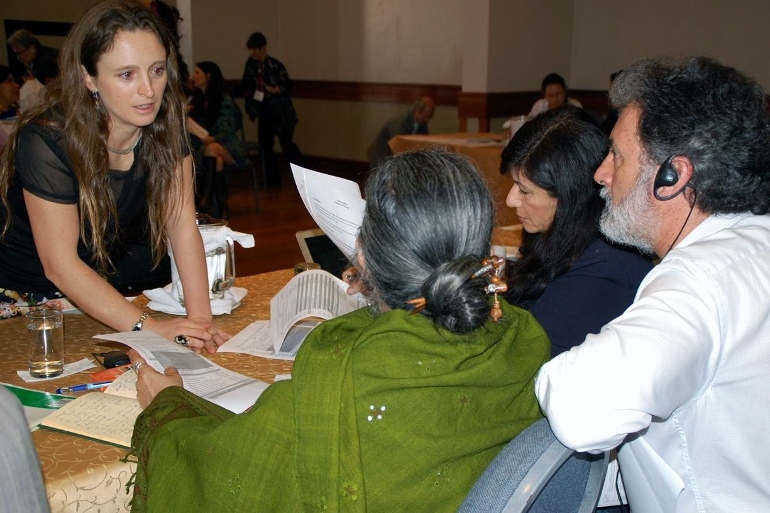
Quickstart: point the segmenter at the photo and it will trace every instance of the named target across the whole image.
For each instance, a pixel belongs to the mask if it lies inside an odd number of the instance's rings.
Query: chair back
[[[233,109],[235,128],[238,135],[242,142],[245,143],[245,138],[243,122],[243,115],[241,110],[238,104],[233,100],[234,109]]]
[[[533,512],[587,513],[595,511],[605,476],[609,459],[609,452],[597,455],[575,452],[565,447],[555,438],[546,419],[541,419],[524,430],[503,449],[487,468],[466,498],[459,511],[463,513],[516,513]]]
[[[247,156],[252,162],[258,157],[261,163],[262,181],[262,187],[267,188],[266,168],[265,159],[262,147],[259,142],[250,142],[246,140],[245,132],[243,122],[243,114],[238,104],[234,102],[234,118],[236,130],[246,151]],[[252,178],[255,195],[257,195],[258,185],[257,173],[256,169],[252,164]],[[259,211],[258,205],[256,210]]]
[[[0,484],[1,510],[10,513],[33,513],[50,511],[43,483],[38,455],[33,444],[29,426],[18,398],[0,384],[0,434]]]

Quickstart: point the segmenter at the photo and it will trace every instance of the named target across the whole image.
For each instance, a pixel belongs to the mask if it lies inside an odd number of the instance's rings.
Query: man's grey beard
[[[603,187],[599,195],[605,200],[606,204],[600,220],[600,230],[609,240],[616,243],[635,247],[646,253],[655,254],[653,245],[655,220],[652,215],[650,201],[647,192],[648,188],[644,180],[639,180],[634,187],[620,202],[617,206],[613,205],[611,193],[609,187]]]

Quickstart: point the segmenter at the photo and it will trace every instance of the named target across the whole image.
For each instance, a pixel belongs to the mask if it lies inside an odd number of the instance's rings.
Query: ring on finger
[[[133,364],[133,369],[137,374],[140,368],[143,364],[143,362],[139,361],[138,361]]]
[[[185,335],[178,335],[174,338],[174,342],[181,346],[186,347],[189,345],[189,340],[187,336]]]

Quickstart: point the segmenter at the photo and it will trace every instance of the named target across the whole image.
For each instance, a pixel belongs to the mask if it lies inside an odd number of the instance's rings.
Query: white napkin
[[[223,267],[226,256],[224,253],[216,253],[217,248],[226,248],[228,238],[246,248],[254,247],[255,243],[253,235],[234,231],[224,225],[218,226],[204,225],[199,227],[203,241],[206,258],[208,287],[210,288],[214,281],[218,268]],[[171,258],[171,266],[172,282],[164,287],[151,290],[144,291],[144,295],[150,299],[148,306],[150,309],[176,315],[186,315],[186,309],[179,301],[183,296],[182,285],[175,262],[173,253],[169,245],[168,252]],[[247,293],[246,289],[233,287],[220,297],[210,292],[211,309],[214,315],[228,314],[240,305],[240,302]]]
[[[169,284],[164,287],[143,291],[144,294],[150,301],[147,306],[152,310],[175,315],[186,315],[186,311],[185,307],[181,305],[177,298],[178,296],[172,294],[172,284]],[[238,287],[233,287],[225,292],[222,299],[215,298],[210,300],[212,313],[214,315],[230,314],[232,310],[240,306],[240,302],[247,294],[247,289]]]

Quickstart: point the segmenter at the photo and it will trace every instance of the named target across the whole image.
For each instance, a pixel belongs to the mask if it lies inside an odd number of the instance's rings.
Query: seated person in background
[[[29,31],[25,29],[21,29],[16,31],[8,37],[7,42],[18,60],[11,64],[16,81],[20,84],[25,81],[37,78],[41,83],[45,84],[40,78],[38,73],[42,62],[46,59],[53,59],[55,62],[58,58],[59,51],[54,48],[42,45],[37,37]],[[14,63],[20,67],[14,67]]]
[[[632,510],[680,513],[767,511],[770,503],[770,446],[766,441],[770,428],[770,412],[765,403],[770,385],[770,148],[770,123],[764,91],[753,79],[703,56],[682,61],[660,60],[640,61],[620,74],[609,94],[612,105],[621,111],[612,133],[611,151],[594,176],[607,203],[599,225],[606,237],[653,252],[662,259],[644,280],[631,307],[580,345],[546,363],[537,378],[537,395],[557,438],[568,447],[580,451],[606,451],[621,444],[617,455]]]
[[[23,112],[31,108],[37,102],[45,87],[58,76],[58,65],[56,60],[51,58],[46,58],[41,62],[35,78],[25,81],[20,90],[19,110]]]
[[[357,245],[357,266],[374,305],[323,323],[311,332],[298,353],[290,380],[273,383],[247,412],[236,416],[184,390],[176,369],[168,368],[163,376],[144,364],[138,368],[138,399],[145,409],[137,421],[132,441],[138,464],[132,511],[334,511],[456,511],[476,480],[505,443],[541,416],[533,392],[533,376],[549,355],[549,340],[532,315],[499,299],[499,311],[486,291],[491,279],[480,271],[489,256],[495,209],[487,185],[473,164],[463,156],[439,151],[421,151],[388,158],[366,181],[366,207]],[[496,323],[489,316],[496,312],[503,314]],[[136,353],[131,353],[133,362],[142,362]]]
[[[0,120],[14,118],[18,115],[19,86],[14,80],[9,68],[4,65],[0,65]]]
[[[207,61],[196,63],[192,76],[193,85],[200,93],[200,100],[189,115],[208,132],[208,136],[193,138],[193,145],[202,156],[203,178],[199,181],[200,211],[208,213],[214,217],[230,217],[227,202],[227,180],[224,171],[225,166],[246,167],[250,165],[245,149],[237,134],[235,111],[237,107],[230,96],[224,91],[225,85],[221,71],[217,64]]]
[[[588,333],[598,333],[602,326],[621,314],[632,302],[639,284],[652,267],[651,260],[635,250],[610,244],[599,234],[599,219],[603,205],[592,175],[607,153],[607,138],[583,109],[565,105],[540,115],[521,126],[501,155],[501,173],[511,173],[514,182],[505,203],[515,209],[524,230],[519,259],[509,262],[507,299],[510,303],[529,310],[542,325],[549,337],[554,356],[582,342]]]
[[[435,109],[435,103],[431,97],[423,97],[415,103],[410,110],[390,120],[383,126],[370,146],[368,150],[368,156],[370,164],[370,169],[376,168],[380,161],[385,158],[393,154],[387,142],[392,138],[398,135],[409,134],[428,134],[428,123],[434,115]]]
[[[5,146],[13,129],[16,116],[18,115],[17,103],[19,99],[19,86],[14,80],[9,68],[0,64],[0,151]]]
[[[543,98],[535,102],[528,116],[533,117],[546,111],[568,103],[576,107],[582,108],[582,104],[577,100],[568,97],[568,90],[564,78],[556,73],[550,73],[543,78],[541,85],[541,91]]]
[[[204,248],[195,220],[192,165],[187,136],[184,132],[184,98],[179,87],[175,45],[155,16],[138,2],[114,0],[95,4],[70,30],[62,50],[59,78],[49,85],[40,102],[20,117],[0,163],[0,317],[21,314],[25,308],[65,295],[83,311],[116,331],[149,329],[170,340],[181,333],[188,337],[191,348],[213,352],[230,336],[213,326]],[[118,292],[132,275],[151,280],[171,245],[183,284],[187,317],[153,318]],[[170,269],[161,276],[164,284],[170,282]]]

